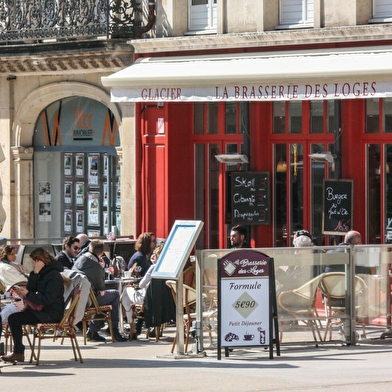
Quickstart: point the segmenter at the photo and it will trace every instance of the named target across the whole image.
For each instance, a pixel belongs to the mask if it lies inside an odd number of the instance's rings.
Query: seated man
[[[72,236],[68,236],[63,239],[62,250],[56,255],[56,259],[61,262],[64,267],[68,269],[72,269],[73,264],[74,260],[78,253],[80,248],[80,242],[79,238]]]
[[[344,242],[339,244],[338,246],[353,246],[362,244],[362,240],[361,235],[358,231],[351,230],[346,233],[344,238]],[[335,264],[333,265],[324,265],[324,272],[328,273],[333,272],[345,272],[345,264]],[[371,267],[356,265],[355,268],[355,274],[371,274]],[[339,253],[346,252],[346,248],[335,248],[337,249],[330,250],[326,253]]]
[[[120,342],[127,340],[119,332],[118,328],[119,320],[119,294],[118,290],[105,290],[105,272],[100,263],[104,248],[104,242],[96,239],[91,241],[88,251],[86,252],[77,259],[74,264],[73,269],[85,274],[89,280],[94,291],[96,293],[97,299],[99,305],[111,305],[112,309],[111,313],[113,328],[113,335],[115,340]],[[99,327],[99,323],[91,322],[89,327],[89,331],[87,336],[90,341],[105,341],[104,337],[98,334]]]

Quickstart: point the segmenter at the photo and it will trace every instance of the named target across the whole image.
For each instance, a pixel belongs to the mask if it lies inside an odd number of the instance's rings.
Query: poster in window
[[[104,157],[104,168],[103,172],[105,173],[103,173],[106,178],[108,175],[108,157],[106,154]]]
[[[64,231],[69,233],[72,232],[72,210],[65,210],[64,213]]]
[[[75,190],[76,194],[76,204],[79,205],[83,205],[84,203],[84,189],[85,185],[84,182],[76,182],[76,186]]]
[[[39,202],[47,202],[51,201],[51,182],[49,181],[42,181],[44,182],[39,182]]]
[[[84,231],[84,211],[76,211],[76,232],[79,233],[83,233]]]
[[[120,184],[118,181],[116,188],[116,207],[120,207],[121,203],[121,195]]]
[[[64,185],[64,203],[67,204],[71,204],[72,202],[72,182],[65,182]]]
[[[40,202],[39,205],[39,222],[49,222],[52,220],[51,213],[51,203],[49,202]]]
[[[68,153],[65,153],[64,156],[64,174],[65,176],[69,176],[72,175],[72,154]]]
[[[88,197],[88,224],[90,225],[94,225],[98,226],[100,225],[99,212],[99,192],[89,192]]]
[[[98,177],[99,163],[99,154],[90,154],[88,160],[89,167],[88,180],[88,184],[92,186],[98,186],[99,181]]]
[[[106,235],[109,233],[108,215],[108,214],[109,213],[105,212],[103,214],[103,222],[104,220],[103,228],[104,226],[103,232],[104,230],[103,234]]]
[[[79,177],[83,177],[84,175],[84,154],[82,153],[77,153],[76,156],[75,160],[76,162],[76,176]]]
[[[118,212],[116,214],[116,225],[118,233],[120,233],[121,223],[121,214],[122,213]]]
[[[107,206],[108,202],[108,183],[106,182],[104,183],[103,184],[103,205],[106,206]]]
[[[88,230],[87,232],[87,236],[90,238],[95,238],[100,236],[100,231],[98,230]]]

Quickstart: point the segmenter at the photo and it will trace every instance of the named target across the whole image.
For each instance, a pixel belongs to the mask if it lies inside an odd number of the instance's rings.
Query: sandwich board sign
[[[273,259],[263,253],[249,249],[239,249],[229,253],[218,260],[218,360],[221,360],[221,347],[225,348],[225,356],[229,356],[229,348],[251,346],[264,346],[269,347],[270,359],[273,359],[273,344],[276,340],[277,355],[280,355],[279,341],[273,337],[279,337],[278,330],[274,267]]]

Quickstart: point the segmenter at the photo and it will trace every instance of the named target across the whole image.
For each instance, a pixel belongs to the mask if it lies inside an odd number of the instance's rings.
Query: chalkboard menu
[[[245,224],[249,225],[262,224],[270,224],[270,213],[269,172],[230,172],[230,196],[228,199],[230,214],[230,223],[235,224]]]
[[[343,234],[351,230],[353,221],[353,180],[340,180],[324,179],[323,190],[323,234]]]

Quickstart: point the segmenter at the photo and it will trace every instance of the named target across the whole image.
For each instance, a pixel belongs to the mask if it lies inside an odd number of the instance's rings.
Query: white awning
[[[112,102],[155,102],[206,101],[259,101],[292,100],[343,99],[385,97],[392,96],[392,50],[383,49],[369,51],[351,50],[344,51],[340,50],[324,52],[310,51],[305,53],[293,52],[260,54],[146,58],[139,59],[131,66],[110,76],[102,77],[103,85],[111,88]]]

